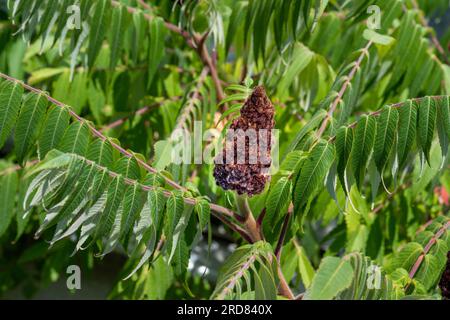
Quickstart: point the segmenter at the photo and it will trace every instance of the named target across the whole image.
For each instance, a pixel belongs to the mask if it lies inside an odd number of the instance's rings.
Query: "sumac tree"
[[[449,8],[446,1],[387,0],[381,1],[255,0],[150,1],[140,0],[0,0],[0,281],[1,295],[22,284],[31,294],[55,280],[74,262],[92,270],[108,255],[118,255],[123,263],[109,298],[146,299],[183,298],[243,299],[356,299],[449,298],[450,219],[449,210],[450,71],[447,44],[449,32],[438,38],[429,20]],[[228,154],[234,162],[241,156],[243,163],[226,163]],[[228,142],[230,129],[238,132]],[[27,276],[30,265],[38,272]]]

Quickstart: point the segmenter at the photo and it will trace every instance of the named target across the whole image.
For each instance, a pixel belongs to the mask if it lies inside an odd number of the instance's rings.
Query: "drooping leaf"
[[[326,175],[334,160],[335,154],[335,149],[333,144],[321,141],[310,151],[310,155],[305,161],[298,174],[293,192],[294,207],[298,209],[303,207],[324,181]]]
[[[167,208],[165,226],[165,234],[167,238],[171,239],[178,223],[182,215],[184,208],[184,203],[182,198],[179,193],[175,192],[168,198],[167,203]]]
[[[138,61],[139,55],[142,51],[144,39],[145,39],[147,24],[142,11],[138,11],[133,14],[133,28],[130,29],[130,39],[131,55],[134,62],[137,63]]]
[[[11,222],[14,215],[14,210],[15,206],[19,180],[18,175],[16,171],[13,171],[3,176],[0,176],[0,237],[5,233],[9,226]]]
[[[121,223],[120,230],[120,234],[122,238],[127,237],[133,226],[138,217],[139,212],[143,211],[144,201],[144,195],[139,185],[135,184],[135,185],[128,188],[125,193],[122,211]]]
[[[334,257],[325,257],[322,261],[314,277],[310,287],[305,294],[304,299],[315,300],[330,300],[337,296],[340,292],[350,286],[352,279],[353,270],[351,264],[347,260]]]
[[[19,83],[15,82],[4,81],[0,83],[0,148],[2,148],[6,140],[9,136],[16,122],[22,100],[23,88]]]
[[[437,109],[437,130],[442,153],[443,161],[443,165],[444,163],[448,152],[450,140],[450,108],[449,97],[445,97],[438,102]]]
[[[83,156],[86,154],[89,143],[90,135],[88,126],[83,122],[73,122],[66,130],[57,148],[63,152],[70,153],[74,153]]]
[[[416,134],[417,120],[417,104],[409,99],[399,110],[398,136],[397,149],[397,154],[400,166],[402,166],[405,162],[408,154],[412,148],[415,138]]]
[[[418,130],[417,130],[419,146],[424,154],[427,161],[430,165],[430,152],[434,134],[436,124],[437,116],[437,108],[435,100],[430,97],[426,97],[420,102],[418,110]]]
[[[78,177],[78,180],[74,188],[73,192],[69,195],[67,200],[64,203],[61,209],[59,209],[58,218],[59,221],[56,227],[55,233],[52,241],[53,243],[59,240],[61,236],[67,229],[80,212],[82,212],[85,207],[89,202],[89,197],[88,197],[90,189],[92,186],[93,178],[95,174],[95,168],[92,164],[88,168],[84,169]]]
[[[131,20],[131,18],[126,7],[125,6],[121,6],[112,11],[111,25],[112,29],[110,31],[109,39],[111,48],[110,59],[110,69],[112,70],[116,67],[120,54],[121,50],[123,46],[123,37],[128,26]]]
[[[52,106],[49,110],[44,124],[44,127],[38,141],[38,150],[40,159],[44,159],[47,153],[51,150],[57,147],[64,134],[65,129],[68,127],[70,117],[68,113],[65,109],[56,106]]]
[[[197,212],[200,228],[202,230],[207,227],[210,221],[211,210],[210,209],[209,203],[205,200],[202,199],[197,202],[195,206],[195,211]]]
[[[164,195],[161,189],[155,188],[156,189],[149,190],[147,194],[147,200],[138,217],[137,218],[133,232],[133,237],[136,241],[129,246],[128,251],[133,252],[141,242],[146,240],[147,237],[148,239],[146,246],[146,252],[142,257],[140,262],[141,266],[152,254],[156,244],[157,237],[160,231],[161,227],[160,227],[167,199]]]
[[[306,254],[305,250],[301,247],[296,245],[295,248],[298,260],[298,266],[301,279],[306,289],[310,287],[315,275],[315,272]]]
[[[165,33],[166,29],[164,25],[164,22],[162,18],[155,18],[150,21],[150,43],[148,61],[149,59],[149,66],[148,79],[150,85],[151,85],[155,76],[158,67],[164,56],[164,49]]]
[[[98,220],[96,235],[97,237],[101,237],[109,234],[114,224],[115,218],[117,214],[120,205],[123,200],[123,197],[126,190],[126,186],[124,183],[122,175],[114,178],[109,187],[108,186],[107,201],[105,207],[99,221]]]
[[[111,143],[107,140],[94,139],[89,145],[86,158],[90,160],[103,167],[112,169],[113,161],[114,160],[113,155],[113,149]]]
[[[269,194],[266,201],[266,215],[265,219],[270,226],[274,226],[282,216],[290,201],[288,201],[291,193],[291,185],[292,183],[290,179],[286,177],[281,177],[277,182],[270,190]]]
[[[188,267],[189,257],[189,249],[185,241],[181,240],[178,244],[176,249],[173,261],[175,268],[174,268],[176,276],[180,276],[186,273]]]
[[[374,149],[374,159],[377,166],[379,172],[382,173],[387,162],[395,141],[395,133],[397,129],[398,119],[399,115],[396,109],[391,107],[385,107],[377,119],[377,126],[375,142]]]
[[[450,140],[450,97],[446,96],[448,97],[444,97],[439,101],[439,105],[438,107],[441,113],[440,114],[441,119],[445,129],[445,131],[447,135],[449,140]]]
[[[351,156],[352,162],[352,167],[356,182],[358,188],[361,188],[362,182],[368,161],[371,154],[375,139],[376,131],[376,121],[373,117],[367,116],[363,116],[358,122],[356,127],[354,136]]]
[[[337,131],[335,144],[336,146],[337,170],[341,184],[345,192],[347,193],[348,187],[346,184],[345,173],[346,169],[350,156],[352,148],[353,142],[353,129],[346,127],[342,127]]]
[[[40,94],[30,93],[25,98],[19,116],[15,132],[15,151],[19,162],[22,164],[26,158],[32,146],[35,142],[37,137],[40,124],[47,107],[47,98]]]
[[[102,45],[105,37],[106,31],[110,21],[111,11],[111,2],[108,0],[100,0],[96,2],[94,15],[91,21],[92,23],[90,29],[89,44],[88,55],[88,59],[89,67],[92,68],[93,67]]]
[[[234,4],[230,18],[230,22],[228,28],[228,30],[226,36],[226,52],[228,52],[232,42],[234,36],[235,37],[236,36],[236,32],[239,27],[239,25],[242,25],[242,21],[244,20],[246,12],[245,8],[248,4],[244,2],[234,2]]]

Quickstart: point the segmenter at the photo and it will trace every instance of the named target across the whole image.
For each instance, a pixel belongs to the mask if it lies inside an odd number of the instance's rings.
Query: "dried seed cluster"
[[[447,300],[450,300],[450,250],[447,254],[448,261],[447,259],[447,261],[446,268],[443,273],[439,284],[440,290],[441,288],[442,297]]]
[[[240,194],[246,194],[250,196],[261,193],[270,177],[269,175],[270,161],[261,161],[261,159],[270,159],[270,155],[272,140],[272,130],[274,127],[274,108],[263,87],[259,86],[254,89],[252,93],[246,101],[240,112],[240,117],[234,120],[230,127],[237,132],[245,133],[248,130],[255,130],[257,139],[257,148],[250,148],[250,140],[248,136],[245,137],[245,148],[238,148],[238,139],[235,137],[232,143],[226,143],[224,148],[215,160],[214,176],[217,184],[225,190],[233,190]],[[231,163],[227,163],[226,154],[234,151],[234,161]],[[260,143],[260,135],[267,134],[265,143]],[[239,151],[241,156],[245,157],[244,163],[238,163]],[[253,163],[250,159],[258,159]],[[244,149],[245,155],[241,154]],[[266,131],[259,131],[266,128]]]

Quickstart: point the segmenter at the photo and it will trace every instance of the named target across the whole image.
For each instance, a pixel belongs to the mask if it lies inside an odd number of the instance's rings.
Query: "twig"
[[[113,129],[119,126],[120,126],[127,121],[130,117],[138,115],[143,115],[159,106],[168,101],[176,101],[180,100],[180,96],[176,96],[166,100],[158,102],[153,103],[152,105],[143,107],[132,114],[114,121],[114,122],[104,126],[100,131],[101,132],[102,132]],[[197,99],[199,99],[199,88],[197,85],[197,89],[191,99],[191,100],[190,104],[193,105],[193,102]],[[205,78],[207,74],[200,76],[199,83],[203,83]]]
[[[277,260],[277,266],[278,274],[280,281],[279,287],[278,289],[280,294],[286,297],[291,300],[296,299],[286,280],[282,272],[281,265],[281,259],[282,247],[284,243],[289,223],[292,213],[293,209],[293,205],[291,204],[285,217],[285,218],[277,245],[274,252],[275,256]]]
[[[281,266],[279,261],[277,261],[277,266],[278,276],[280,281],[278,289],[279,293],[285,297],[291,300],[293,300],[296,298],[295,297],[286,280],[282,272]]]
[[[236,201],[238,210],[246,228],[251,237],[253,243],[262,240],[261,233],[256,222],[249,206],[248,200],[245,195],[236,195]]]
[[[25,167],[28,167],[33,165],[39,162],[39,160],[33,160],[27,162],[24,167],[23,167],[19,165],[14,165],[5,169],[1,171],[0,172],[0,176],[8,174],[22,169]]]
[[[221,292],[218,296],[217,298],[218,300],[222,300],[226,297],[229,292],[231,292],[239,280],[239,279],[243,277],[245,272],[248,270],[255,261],[257,257],[257,252],[256,252],[249,256],[249,257],[245,263],[242,266],[236,274],[234,274],[228,282],[228,284]]]
[[[279,261],[281,257],[282,247],[284,243],[288,227],[291,216],[292,215],[293,205],[291,204],[289,209],[285,217],[282,228],[277,244],[275,251],[275,255]]]
[[[217,215],[214,216],[231,229],[236,232],[245,240],[250,243],[254,243],[254,242],[251,235],[248,232],[248,231],[223,216]]]
[[[162,104],[167,101],[175,101],[179,99],[179,97],[175,97],[173,98],[168,100],[160,101],[162,102],[157,102],[151,105],[143,107],[139,109],[131,115],[118,119],[111,123],[106,125],[99,130],[101,132],[107,131],[115,128],[120,126],[127,121],[130,117],[135,116],[140,116],[145,114],[154,109]]]
[[[261,230],[264,218],[265,218],[266,214],[266,208],[264,208],[261,212],[257,219],[257,224],[259,229]]]
[[[409,273],[409,278],[413,279],[421,265],[427,253],[431,250],[432,246],[436,243],[439,238],[444,234],[447,229],[450,229],[450,221],[448,221],[429,241],[425,247],[422,254],[417,259]],[[410,287],[408,285],[406,288]]]
[[[184,37],[188,46],[196,50],[197,53],[205,66],[207,66],[210,72],[217,93],[217,97],[219,101],[224,99],[225,96],[221,81],[218,75],[217,69],[205,45],[203,37],[198,35],[192,35],[188,32],[173,24],[169,22],[165,21],[164,24],[167,29]],[[140,10],[129,6],[125,6],[130,13],[140,12]],[[143,13],[144,18],[149,21],[153,19],[151,15],[147,13]],[[112,0],[112,6],[119,6],[124,5],[117,1]]]
[[[225,98],[224,91],[222,85],[222,83],[219,77],[216,65],[211,58],[208,52],[207,48],[203,42],[199,52],[200,56],[203,61],[208,67],[210,71],[211,77],[215,85],[218,100],[220,101],[224,99]]]
[[[402,191],[406,189],[410,186],[411,182],[407,182],[398,187],[396,190],[389,194],[386,200],[378,206],[375,208],[374,208],[372,212],[376,214],[377,213],[383,209],[388,205],[390,200],[400,193]]]
[[[444,49],[441,45],[439,40],[435,35],[433,31],[430,31],[430,38],[433,44],[436,48],[444,60],[445,64],[449,65],[449,60]],[[428,23],[426,19],[424,14],[420,8],[416,0],[412,0],[412,4],[415,9],[419,12],[419,18],[422,25],[427,29],[433,29]]]
[[[99,130],[101,132],[107,131],[115,128],[120,126],[126,122],[131,116],[127,116],[122,118],[121,118],[111,123],[106,125]],[[157,106],[161,105],[158,103],[151,106],[146,106],[136,111],[133,115],[143,115],[148,112],[156,106]]]
[[[337,107],[339,103],[342,99],[347,89],[357,72],[361,65],[363,61],[365,56],[368,55],[368,51],[373,43],[372,41],[369,41],[365,47],[363,48],[361,53],[358,59],[354,65],[342,86],[337,96],[334,100],[328,112],[326,117],[323,121],[319,130],[317,134],[318,139],[321,137],[326,129],[329,122],[332,118],[333,114]]]
[[[137,0],[140,5],[146,9],[148,10],[152,9],[150,8],[152,7],[143,0]]]

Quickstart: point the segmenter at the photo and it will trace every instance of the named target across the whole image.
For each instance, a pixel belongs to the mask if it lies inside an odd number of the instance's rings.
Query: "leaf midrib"
[[[329,145],[327,144],[325,144],[325,146],[319,159],[316,163],[312,172],[314,174],[310,174],[310,177],[309,175],[306,185],[305,183],[305,188],[303,188],[304,193],[309,187],[309,185],[311,181],[312,177],[313,177],[316,170],[319,165],[325,154],[328,149]],[[300,184],[300,181],[299,182]]]
[[[346,262],[347,261],[341,261],[338,266],[329,278],[327,282],[326,281],[326,285],[322,288],[321,292],[326,292],[326,290],[330,285],[332,281],[331,281],[336,275],[343,267]]]
[[[24,143],[19,144],[20,146],[20,152],[23,156],[25,145],[26,147],[26,142],[31,126],[32,122],[33,124],[33,119],[35,114],[37,110],[37,107],[40,102],[40,100],[42,97],[43,96],[39,94],[34,105],[33,110],[31,116],[29,120],[30,120],[27,126],[27,127],[23,141],[22,142]]]
[[[14,86],[10,96],[8,100],[7,108],[4,114],[4,117],[2,125],[0,128],[3,130],[7,119],[7,116],[9,112],[11,107],[11,103],[14,95],[15,93],[16,87],[17,89],[19,85],[16,83],[14,83]]]

